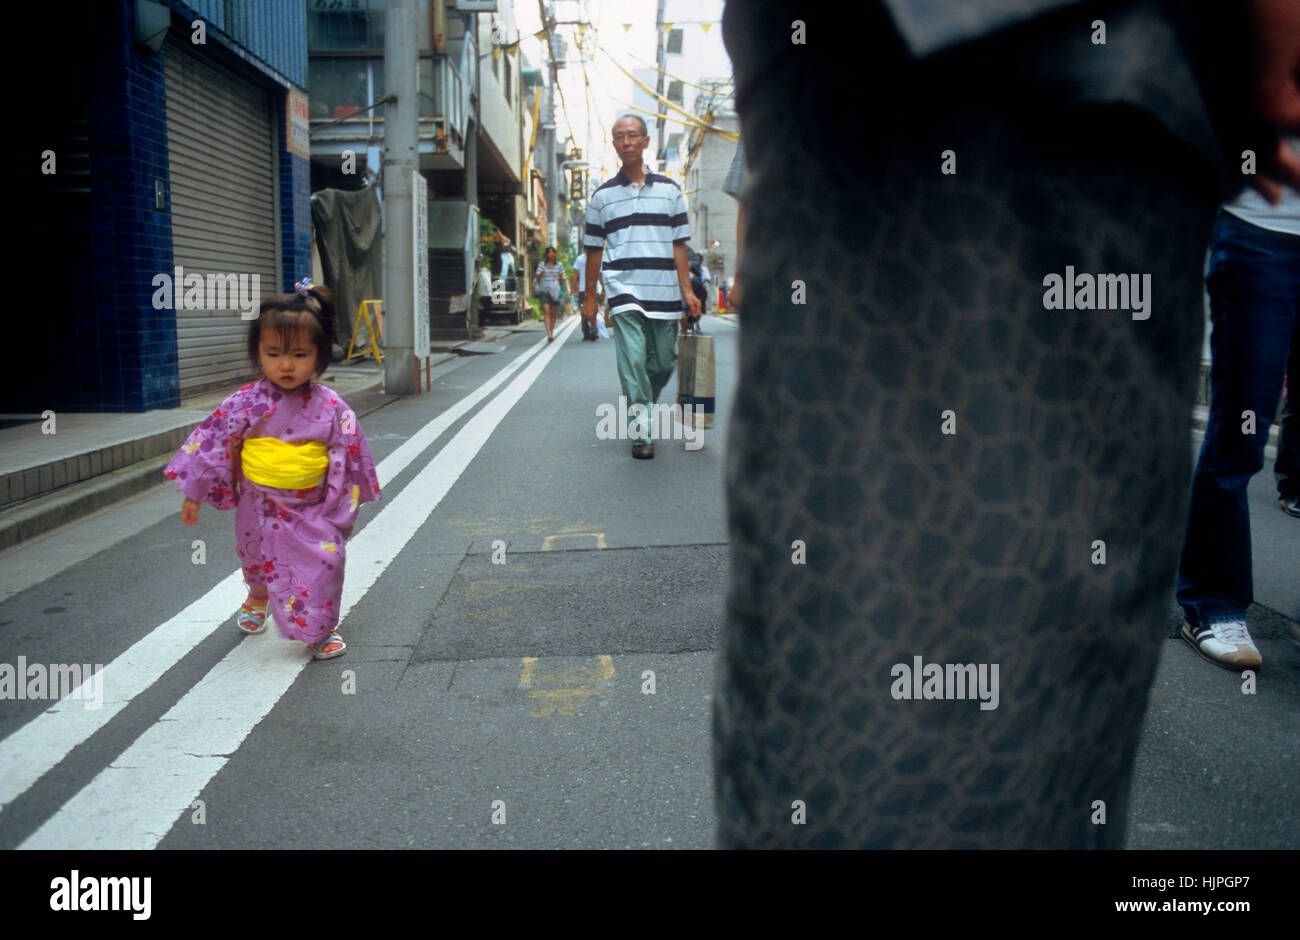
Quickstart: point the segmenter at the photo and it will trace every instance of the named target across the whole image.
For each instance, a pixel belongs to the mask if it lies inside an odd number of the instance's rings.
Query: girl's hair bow
[[[296,291],[305,296],[313,285],[310,277],[304,277],[304,278],[296,282],[294,286]]]

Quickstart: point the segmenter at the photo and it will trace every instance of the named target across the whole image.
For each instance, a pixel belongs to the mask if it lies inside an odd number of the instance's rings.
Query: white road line
[[[246,587],[238,569],[192,604],[136,642],[102,670],[103,707],[87,711],[79,698],[65,697],[0,742],[0,804],[10,803],[120,712],[128,704],[218,628],[227,623],[244,598]],[[517,357],[494,376],[416,432],[376,467],[382,482],[393,479],[442,434],[547,345],[544,339]]]
[[[157,722],[18,847],[26,849],[152,849],[286,691],[309,660],[304,645],[285,640],[272,632],[244,640]],[[576,320],[557,329],[556,340],[442,447],[438,453],[350,544],[341,615],[345,617],[358,600],[370,589],[436,507],[508,413],[530,387],[576,326]]]
[[[382,479],[392,480],[453,423],[503,383],[507,378],[548,345],[543,339],[517,357],[513,361],[443,414],[426,425],[392,452],[378,468],[384,471]]]

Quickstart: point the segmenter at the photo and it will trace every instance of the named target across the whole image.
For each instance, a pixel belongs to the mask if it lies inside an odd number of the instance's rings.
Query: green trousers
[[[647,431],[646,425],[636,428],[636,404],[643,405],[648,422],[649,410],[672,375],[677,358],[676,347],[677,319],[652,319],[637,311],[627,311],[612,315],[617,366],[622,394],[626,398],[629,418],[629,436],[635,444],[652,443],[651,438],[640,435]]]

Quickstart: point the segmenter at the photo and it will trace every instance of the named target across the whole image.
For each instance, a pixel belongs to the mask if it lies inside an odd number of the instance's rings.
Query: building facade
[[[51,352],[61,368],[32,370],[9,409],[131,412],[178,406],[183,396],[235,382],[252,373],[245,353],[246,311],[264,294],[284,290],[310,263],[309,190],[305,132],[295,137],[292,104],[305,105],[307,72],[305,12],[302,0],[124,0],[106,3],[22,5],[15,28],[30,36],[58,36],[60,67],[50,69],[49,98],[31,124],[42,158],[36,185],[17,193],[23,218],[31,220],[15,260],[41,295],[39,316],[17,318],[18,343]]]
[[[736,227],[738,203],[734,197],[724,192],[722,187],[738,146],[731,138],[711,131],[697,130],[692,133],[684,170],[693,246],[705,258],[716,285],[726,284],[735,274]],[[701,116],[712,126],[735,132],[739,127],[738,117],[731,109],[715,111],[708,107],[702,107]]]
[[[481,219],[492,222],[517,247],[525,241],[528,225],[523,166],[527,155],[528,107],[518,32],[510,0],[459,10],[454,0],[417,0],[418,165],[428,185],[428,208],[431,338],[459,339],[473,334],[473,305],[468,303],[479,247]],[[311,98],[311,174],[313,191],[329,187],[356,189],[366,184],[368,170],[380,175],[384,130],[384,106],[371,107],[385,96],[384,67],[385,4],[380,0],[308,0],[307,12]]]

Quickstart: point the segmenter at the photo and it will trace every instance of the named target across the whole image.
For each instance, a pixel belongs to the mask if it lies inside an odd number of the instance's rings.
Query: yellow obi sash
[[[296,490],[314,488],[324,478],[328,465],[327,447],[321,442],[310,441],[295,445],[275,438],[263,437],[243,440],[241,455],[243,474],[252,482],[277,489]]]

